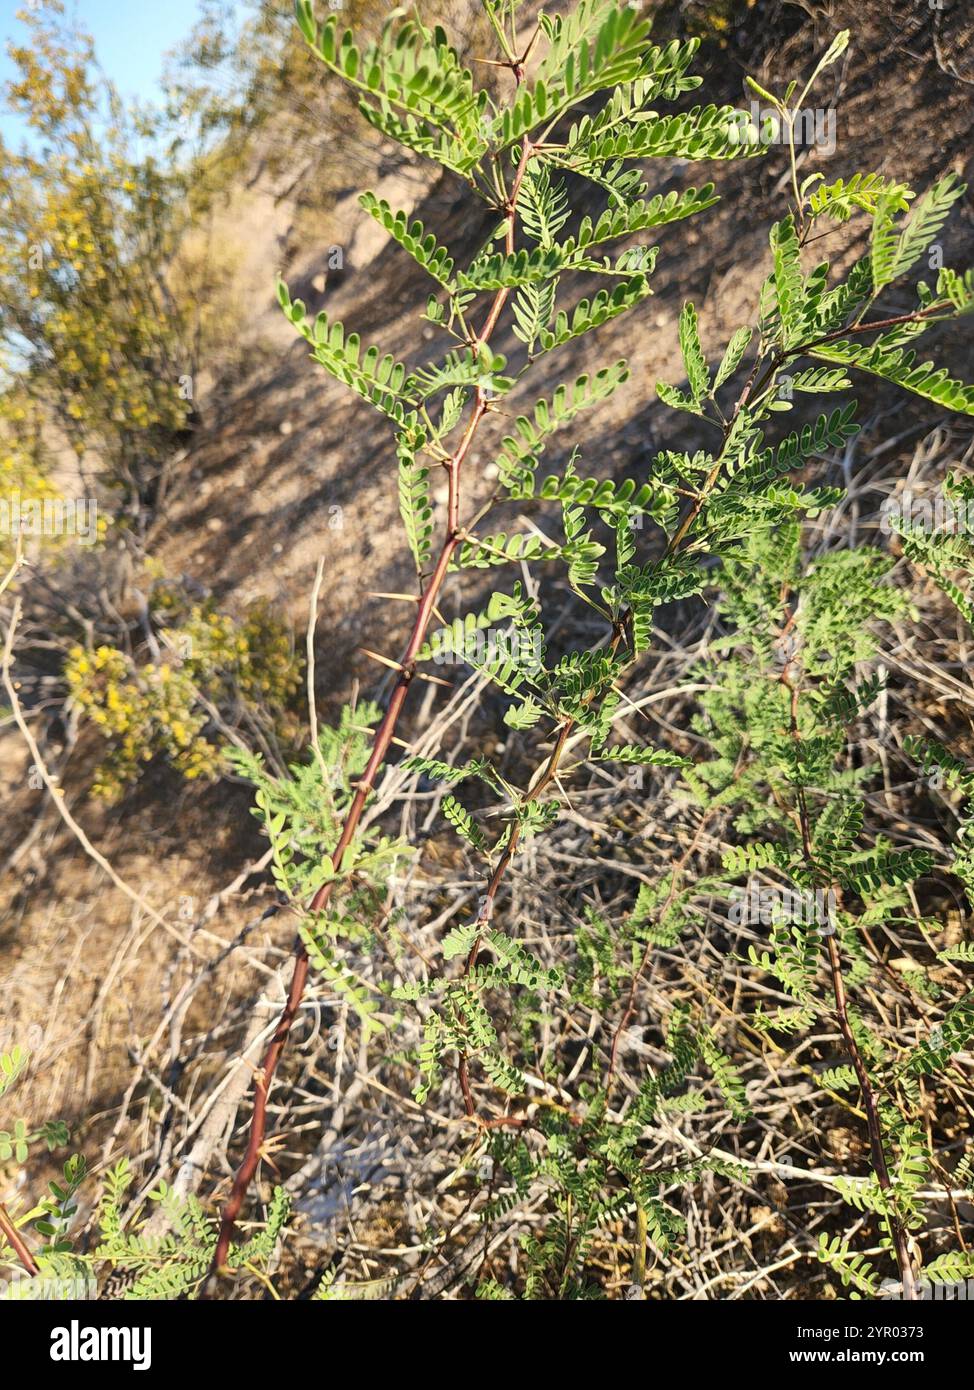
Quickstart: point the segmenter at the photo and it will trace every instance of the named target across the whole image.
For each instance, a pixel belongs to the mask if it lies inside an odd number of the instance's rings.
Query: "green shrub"
[[[712,447],[658,453],[643,479],[618,482],[587,469],[578,449],[563,470],[544,475],[542,456],[556,434],[625,386],[626,363],[605,361],[527,405],[510,405],[542,357],[635,309],[650,292],[659,248],[645,244],[651,232],[705,211],[718,197],[713,184],[653,196],[643,175],[647,158],[738,159],[763,154],[767,135],[730,106],[661,110],[699,84],[691,72],[697,41],[655,47],[643,13],[616,0],[584,0],[518,36],[518,0],[484,0],[500,66],[512,79],[503,99],[479,89],[443,30],[394,11],[377,43],[360,43],[335,14],[318,21],[310,0],[297,0],[297,20],[309,48],[356,93],[362,116],[384,137],[448,170],[495,213],[493,232],[471,259],[462,259],[423,224],[366,192],[361,203],[432,280],[425,320],[443,333],[444,351],[421,367],[395,361],[322,312],[313,321],[281,285],[281,304],[319,364],[390,420],[399,459],[401,512],[422,601],[369,762],[322,875],[309,884],[312,925],[356,874],[356,856],[346,855],[420,664],[460,654],[505,701],[507,728],[547,747],[518,786],[484,757],[458,766],[432,756],[405,765],[449,789],[440,809],[484,874],[480,907],[442,941],[443,968],[396,985],[393,993],[419,1010],[423,1040],[416,1053],[415,1098],[446,1107],[458,1093],[469,1128],[493,1159],[481,1214],[491,1223],[544,1183],[549,1219],[526,1235],[514,1289],[528,1297],[592,1297],[587,1256],[605,1222],[632,1218],[634,1279],[640,1284],[648,1242],[658,1257],[672,1251],[683,1224],[674,1198],[706,1171],[737,1172],[719,1153],[648,1163],[649,1137],[666,1106],[693,1108],[714,1091],[737,1124],[750,1115],[747,1082],[698,1001],[678,1001],[664,1027],[669,1064],[629,1079],[629,1102],[619,1107],[620,1045],[647,962],[698,923],[697,896],[713,894],[720,880],[646,885],[619,936],[593,912],[560,970],[542,962],[496,914],[506,878],[523,844],[559,825],[567,781],[587,765],[683,768],[682,750],[616,742],[623,689],[652,643],[660,606],[716,592],[723,636],[698,725],[705,752],[683,776],[705,817],[730,812],[736,844],[726,853],[724,893],[740,874],[768,870],[784,895],[821,895],[827,907],[807,922],[778,906],[766,950],[752,947],[751,967],[776,979],[792,1006],[753,1018],[754,1035],[770,1040],[834,1018],[842,1040],[831,1085],[858,1089],[870,1147],[866,1176],[843,1181],[841,1196],[876,1219],[881,1243],[909,1292],[920,1270],[913,1234],[923,1222],[919,1193],[929,1161],[913,1074],[942,1067],[974,1031],[968,995],[949,1007],[943,1048],[890,1048],[868,1024],[856,992],[876,967],[863,950],[862,930],[903,909],[906,889],[933,866],[929,852],[897,847],[868,824],[859,771],[844,767],[848,723],[868,707],[882,683],[865,678],[883,623],[905,612],[879,552],[830,553],[813,561],[802,553],[802,525],[842,500],[842,488],[815,485],[816,464],[856,434],[855,403],[843,397],[857,372],[881,377],[945,408],[974,415],[974,391],[916,353],[916,341],[933,324],[974,308],[974,277],[945,268],[909,292],[914,307],[894,313],[873,306],[919,264],[964,189],[947,175],[920,196],[890,176],[866,173],[829,183],[817,172],[799,182],[794,120],[820,74],[843,56],[850,35],[838,34],[802,91],[792,82],[783,98],[750,86],[777,113],[791,159],[791,203],[769,229],[769,267],[754,321],[738,327],[715,365],[703,351],[697,307],[685,303],[678,323],[684,381],[656,384],[661,401],[714,433]],[[540,1025],[560,1007],[591,1009],[597,977],[602,1000],[627,999],[593,1057],[590,1079],[570,1095],[567,1057],[546,1059],[551,1089],[538,1095]],[[554,657],[541,587],[542,574],[563,573],[569,590],[605,624],[602,641]],[[484,421],[501,412],[510,423],[496,456],[498,493],[471,518],[464,512],[463,475]],[[428,631],[447,574],[496,569],[499,585],[487,604],[443,629]],[[805,249],[852,216],[866,223],[869,247],[843,274]],[[560,537],[497,529],[491,515],[503,501],[560,504]],[[878,1280],[839,1236],[820,1252],[856,1289],[876,1292]],[[255,1168],[263,1121],[261,1110],[225,1215],[218,1265]],[[787,434],[775,426],[803,395],[833,398],[816,419]],[[429,475],[442,466],[450,482],[446,527],[434,537]],[[288,1005],[260,1082],[268,1089],[294,1005]],[[511,359],[497,353],[493,337],[503,326],[521,343]],[[581,182],[603,201],[598,213],[573,202]],[[307,930],[296,959],[297,998],[310,957]],[[292,845],[293,826],[285,809],[269,832]],[[582,276],[594,289],[563,304]],[[334,916],[329,963],[344,934]],[[505,1292],[488,1279],[482,1297]]]

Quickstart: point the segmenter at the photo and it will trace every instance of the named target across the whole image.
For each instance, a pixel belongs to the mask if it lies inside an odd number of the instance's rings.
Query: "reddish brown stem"
[[[24,1241],[13,1222],[5,1206],[0,1202],[0,1231],[11,1247],[24,1267],[31,1276],[35,1277],[40,1274],[40,1270],[29,1248]]]
[[[829,343],[851,335],[883,330],[923,320],[932,315],[943,311],[952,307],[949,301],[942,301],[921,310],[902,315],[849,326],[830,333],[820,338],[801,345],[790,352],[788,356],[797,356]]]
[[[734,424],[753,394],[759,398],[777,370],[786,363],[818,348],[851,335],[883,330],[923,320],[952,306],[945,301],[908,314],[846,327],[774,355],[756,388],[755,384],[760,358],[756,360],[737,405],[723,432],[723,445],[727,442]],[[667,554],[672,553],[684,539],[699,515],[722,469],[722,450],[698,495],[680,523],[667,548]]]
[[[463,535],[458,525],[460,472],[479,426],[488,409],[488,398],[482,387],[477,390],[474,408],[460,443],[446,465],[449,478],[447,534],[433,572],[423,588],[411,636],[399,664],[399,672],[385,713],[375,735],[371,756],[357,787],[331,860],[334,871],[338,871],[357,830],[364,807],[389,750],[416,668],[416,661],[454,553]],[[237,1219],[259,1164],[266,1134],[268,1097],[273,1079],[305,991],[309,967],[308,953],[302,941],[295,948],[294,965],[286,1002],[257,1076],[247,1147],[223,1211],[211,1271],[220,1271],[225,1267]],[[532,151],[530,141],[525,141],[506,208],[506,243],[509,254],[514,248],[517,198]],[[510,291],[502,287],[493,298],[484,326],[472,345],[474,352],[489,342]],[[334,884],[332,879],[320,887],[309,906],[309,913],[324,911],[330,900]]]
[[[359,781],[331,861],[335,872],[340,869],[343,858],[356,832],[364,807],[388,752],[416,669],[416,660],[453,555],[461,537],[455,525],[449,529],[434,570],[423,591],[410,639],[400,662],[399,671],[386,711],[376,732],[369,761]],[[215,1270],[225,1265],[236,1220],[258,1165],[266,1131],[266,1112],[270,1086],[306,988],[309,965],[308,953],[303,943],[298,944],[286,1003],[266,1053],[255,1086],[254,1103],[247,1148],[222,1214],[220,1232],[214,1258]],[[483,392],[478,393],[475,407],[462,440],[449,463],[451,500],[449,513],[456,514],[453,499],[457,489],[460,468],[488,406]],[[319,888],[308,908],[312,914],[325,910],[330,900],[335,880],[330,880]]]

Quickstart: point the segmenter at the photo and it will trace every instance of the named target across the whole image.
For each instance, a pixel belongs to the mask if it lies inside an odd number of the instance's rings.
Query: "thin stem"
[[[632,1283],[641,1289],[645,1286],[646,1266],[646,1250],[648,1235],[648,1224],[646,1212],[641,1205],[637,1205],[636,1214],[636,1240],[633,1258]]]
[[[331,861],[335,872],[339,871],[346,852],[355,835],[364,807],[388,752],[416,669],[416,658],[424,640],[429,622],[460,537],[455,523],[460,470],[488,406],[483,392],[478,390],[475,407],[463,437],[448,465],[450,493],[448,507],[451,523],[434,570],[421,595],[410,639],[400,662],[400,670],[382,720],[376,732],[369,761],[358,783]],[[267,1105],[271,1084],[306,988],[310,960],[303,941],[295,947],[294,965],[287,998],[255,1083],[254,1103],[247,1147],[222,1214],[220,1231],[212,1268],[217,1271],[225,1266],[235,1223],[260,1160],[266,1131]],[[309,905],[309,915],[326,910],[331,898],[335,879],[330,879],[320,887]]]
[[[835,331],[792,349],[788,354],[789,358],[805,354],[819,347],[853,334],[883,330],[923,320],[934,314],[953,307],[949,301],[941,301],[924,309],[882,320],[876,320],[852,325]]]
[[[757,357],[730,418],[724,427],[721,448],[702,488],[668,543],[665,552],[667,557],[675,553],[684,540],[700,514],[721,473],[727,444],[736,423],[751,397],[761,358]]]
[[[765,371],[755,386],[755,381],[761,358],[756,360],[741,397],[730,419],[724,427],[722,448],[700,492],[674,534],[667,549],[668,555],[682,542],[699,515],[717,480],[723,465],[723,452],[732,430],[741,412],[752,398],[759,400],[779,369],[787,363],[830,343],[852,335],[884,330],[923,320],[952,306],[947,301],[941,301],[922,310],[898,316],[848,326],[773,355]]]
[[[0,1202],[0,1231],[15,1253],[23,1266],[32,1277],[40,1275],[40,1270],[29,1248],[24,1241],[16,1227],[5,1206]]]
[[[796,209],[799,220],[799,236],[804,235],[805,217],[803,203],[799,190],[795,146],[795,111],[786,108],[784,115],[787,128],[791,177]]]
[[[459,516],[461,470],[480,425],[489,408],[489,399],[482,387],[477,389],[474,407],[460,443],[446,465],[449,481],[447,532],[434,571],[423,588],[410,638],[399,664],[399,672],[384,715],[375,735],[371,755],[357,787],[331,860],[336,875],[356,833],[365,805],[391,746],[402,710],[416,673],[417,658],[460,537]],[[306,989],[310,960],[304,943],[299,940],[294,950],[294,964],[287,997],[255,1082],[254,1101],[246,1150],[223,1211],[210,1274],[225,1268],[237,1218],[261,1159],[267,1127],[267,1106],[272,1082]],[[506,209],[505,243],[509,254],[514,251],[517,196],[534,147],[525,139]],[[471,346],[476,352],[490,341],[510,292],[504,287],[496,292],[483,327]],[[319,888],[308,908],[309,915],[325,911],[331,899],[335,879],[331,879]]]

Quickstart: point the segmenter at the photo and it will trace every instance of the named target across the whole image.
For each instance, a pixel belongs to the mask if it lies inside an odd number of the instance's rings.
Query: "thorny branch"
[[[435,567],[422,591],[412,632],[402,657],[386,711],[375,735],[372,752],[346,816],[343,829],[331,859],[336,874],[356,833],[363,810],[388,752],[416,670],[416,662],[451,561],[463,535],[459,522],[461,469],[481,423],[491,406],[485,389],[478,386],[471,415],[459,444],[445,465],[449,484],[447,532]],[[254,1101],[247,1146],[221,1217],[221,1225],[212,1267],[215,1272],[225,1267],[236,1220],[259,1163],[266,1133],[268,1100],[271,1084],[306,989],[310,958],[302,941],[295,948],[294,965],[286,1002],[255,1082]],[[505,241],[508,254],[513,254],[517,219],[516,204],[525,172],[534,148],[526,138],[504,211],[506,222]],[[510,293],[507,287],[497,290],[484,325],[470,346],[475,353],[489,342]],[[308,909],[311,914],[326,910],[332,894],[333,879],[319,887]]]

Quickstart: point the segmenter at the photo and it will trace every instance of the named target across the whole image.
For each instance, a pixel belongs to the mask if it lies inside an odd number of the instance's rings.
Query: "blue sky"
[[[124,97],[149,99],[157,97],[165,53],[189,33],[199,13],[199,0],[67,0],[64,14],[93,35],[99,62]],[[12,67],[5,51],[11,38],[20,43],[25,32],[24,25],[15,18],[17,11],[27,7],[25,0],[0,0],[0,84],[12,75]],[[17,144],[17,123],[0,111],[0,132],[9,140]],[[37,0],[36,8],[43,13],[43,0]]]

